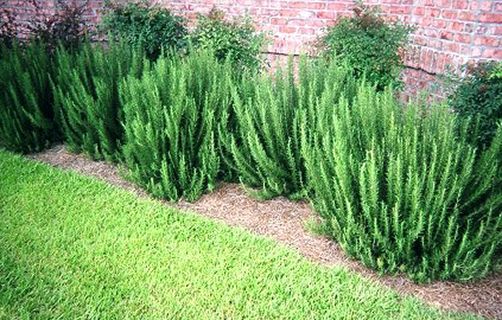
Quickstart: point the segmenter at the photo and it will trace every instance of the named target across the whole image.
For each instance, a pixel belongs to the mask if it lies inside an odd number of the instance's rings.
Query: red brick
[[[280,26],[279,28],[279,32],[284,33],[294,33],[298,30],[297,29],[296,27],[286,26]]]
[[[288,21],[287,19],[283,18],[273,18],[270,20],[271,24],[276,25],[286,25]]]
[[[457,16],[457,11],[453,10],[442,10],[441,15],[443,18],[448,19],[455,19]]]
[[[336,17],[336,13],[332,11],[320,11],[316,13],[316,17],[322,19],[335,19]]]
[[[423,34],[428,37],[435,38],[439,37],[439,31],[433,28],[431,29],[429,28],[424,30]]]
[[[502,35],[502,26],[498,26],[494,28],[493,34],[496,35]]]
[[[288,8],[308,9],[315,9],[317,10],[326,8],[326,3],[320,2],[299,1],[298,1],[294,2],[288,2],[287,5]]]
[[[279,15],[283,17],[295,17],[299,15],[300,11],[300,10],[282,9],[279,11]]]
[[[425,11],[425,15],[431,17],[438,17],[440,15],[441,11],[440,9],[436,8],[426,8]]]
[[[306,22],[306,20],[300,19],[289,19],[286,24],[289,26],[293,26],[297,27],[301,26],[305,26]]]
[[[486,0],[482,1],[471,1],[470,5],[470,9],[473,10],[487,11],[491,11],[493,3],[493,1],[491,0]]]
[[[442,31],[440,35],[440,38],[446,40],[451,40],[449,41],[453,40],[453,37],[455,35],[451,32],[446,31]]]
[[[423,18],[421,23],[421,27],[428,27],[432,25],[433,18],[427,17],[427,16]]]
[[[439,39],[430,39],[428,43],[428,45],[429,47],[437,50],[441,50],[443,49],[443,45],[444,41]]]
[[[328,10],[341,11],[348,10],[350,6],[344,3],[340,3],[336,2],[338,3],[329,3],[327,4],[327,8]]]
[[[479,20],[480,22],[495,23],[502,23],[502,13],[497,13],[489,14],[491,13],[486,13],[479,16]]]
[[[458,14],[458,18],[459,20],[470,21],[475,21],[476,19],[475,15],[472,12],[468,11],[460,11]]]
[[[417,28],[412,37],[411,49],[407,52],[405,59],[407,65],[423,68],[430,71],[441,72],[446,64],[452,63],[454,67],[470,59],[502,59],[502,0],[365,0],[368,5],[380,5],[385,18],[390,21],[398,20],[416,24]],[[196,13],[207,13],[214,4],[233,17],[249,12],[261,30],[270,31],[274,40],[268,50],[286,53],[298,52],[302,47],[307,48],[309,44],[323,28],[334,23],[342,16],[352,16],[353,0],[199,0],[195,1],[177,0],[159,0],[175,12],[189,19],[189,23],[193,26]],[[89,0],[90,10],[84,18],[96,23],[102,6],[102,0]],[[423,86],[427,79],[421,71],[414,72],[407,74],[407,79],[417,82],[416,88]],[[20,9],[18,1],[7,0],[7,5],[15,5]],[[26,19],[35,12],[27,8],[24,15]],[[55,0],[38,0],[43,3],[53,4]],[[46,5],[43,11],[50,11],[51,6]]]
[[[484,33],[484,31],[479,28],[479,24],[478,27],[476,24],[468,22],[469,23],[465,23],[463,28],[463,32],[470,33],[475,32],[473,31],[479,32],[477,31]]]
[[[427,42],[427,38],[423,37],[419,37],[415,38],[415,43],[421,46],[425,46]]]
[[[437,2],[441,8],[451,8],[452,4],[452,0],[438,0]]]
[[[305,21],[305,26],[309,26],[319,28],[319,29],[328,26],[326,25],[330,24],[322,20],[314,19],[308,19],[306,20]]]
[[[386,12],[388,12],[392,14],[410,14],[412,10],[412,7],[410,6],[404,6],[401,5],[397,6],[390,6]]]
[[[439,19],[435,19],[432,24],[434,28],[437,28],[442,30],[446,28],[447,24],[448,23],[444,20]]]
[[[474,37],[474,45],[481,46],[488,46],[495,47],[499,46],[500,40],[494,37]]]
[[[413,12],[414,16],[415,15],[421,16],[424,15],[425,10],[424,7],[415,7],[412,12]]]
[[[463,31],[464,29],[465,24],[461,22],[456,21],[452,23],[450,27],[450,30],[455,31]]]
[[[461,43],[470,43],[471,41],[471,35],[469,34],[462,34],[458,33],[454,35],[454,41]]]
[[[280,13],[281,12],[277,9],[269,8],[262,8],[260,11],[260,15],[265,16],[278,16]]]
[[[471,52],[471,56],[474,58],[482,56],[481,55],[483,50],[481,49],[483,48],[478,47],[474,47]]]
[[[467,9],[468,7],[469,2],[466,0],[453,0],[452,5],[453,8],[460,9]]]
[[[299,34],[304,34],[304,35],[308,34],[312,35],[315,34],[315,29],[311,28],[299,28],[298,31]]]
[[[502,58],[502,49],[498,48],[493,48],[495,49],[490,48],[489,49],[485,49],[482,54],[482,57],[492,59],[496,59],[501,60]]]

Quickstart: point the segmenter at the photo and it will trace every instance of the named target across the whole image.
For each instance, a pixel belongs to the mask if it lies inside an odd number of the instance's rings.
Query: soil
[[[393,289],[402,294],[415,296],[429,304],[444,310],[467,312],[495,319],[502,319],[502,273],[496,274],[482,280],[470,283],[438,282],[427,284],[417,284],[403,276],[382,276],[346,256],[335,242],[325,237],[316,235],[306,227],[318,218],[307,202],[295,202],[282,197],[264,201],[260,201],[251,197],[239,184],[222,184],[216,191],[205,195],[194,203],[181,201],[176,204],[165,202],[166,205],[194,212],[201,215],[221,221],[229,225],[246,229],[252,232],[272,238],[279,242],[295,249],[314,262],[330,266],[343,266],[373,281]],[[40,153],[29,156],[33,159],[65,169],[76,171],[82,174],[95,177],[133,192],[141,196],[149,197],[144,191],[123,178],[118,167],[108,163],[90,160],[84,156],[70,153],[61,145]]]

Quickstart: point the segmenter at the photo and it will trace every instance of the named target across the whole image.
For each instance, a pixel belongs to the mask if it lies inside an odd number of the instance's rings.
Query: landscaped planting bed
[[[294,201],[281,196],[265,201],[258,199],[240,184],[223,183],[214,191],[204,195],[195,202],[181,201],[174,203],[162,201],[165,206],[195,213],[224,223],[233,227],[243,228],[255,234],[265,236],[294,249],[313,262],[330,267],[343,267],[395,291],[401,295],[416,297],[432,306],[445,310],[467,312],[497,319],[502,313],[502,291],[500,275],[495,274],[478,281],[463,283],[438,281],[426,284],[417,284],[404,275],[383,275],[364,266],[358,261],[347,256],[336,242],[316,230],[317,215],[307,201]],[[149,197],[145,191],[122,177],[120,167],[103,161],[95,161],[81,154],[70,153],[62,144],[40,153],[30,155],[31,158],[53,166],[96,178],[134,193],[141,197]]]
[[[49,167],[6,152],[0,153],[0,319],[28,318],[33,319],[79,319],[84,318],[117,319],[131,318],[144,319],[213,319],[217,318],[248,319],[280,318],[285,319],[327,318],[334,319],[469,319],[468,315],[453,315],[428,308],[413,298],[405,298],[341,267],[328,268],[308,262],[291,249],[287,249],[270,240],[202,218],[190,213],[167,208],[157,201],[139,198],[135,195],[99,181]]]
[[[311,229],[337,243],[345,255],[386,276],[405,276],[417,283],[440,281],[471,282],[501,274],[502,252],[502,64],[490,63],[475,67],[448,102],[433,104],[415,99],[406,104],[399,100],[399,71],[402,67],[400,51],[411,29],[385,20],[363,5],[356,6],[354,17],[343,19],[319,40],[324,50],[318,59],[304,56],[266,73],[259,55],[265,36],[256,33],[249,19],[229,21],[215,8],[207,17],[200,17],[194,32],[188,32],[182,20],[166,10],[138,4],[112,6],[102,26],[110,33],[107,45],[92,43],[83,35],[80,9],[68,6],[45,27],[37,22],[28,41],[17,42],[4,23],[0,29],[0,148],[26,154],[42,151],[55,144],[64,144],[68,151],[121,168],[121,175],[143,192],[173,204],[194,202],[226,183],[241,183],[255,198],[268,199],[280,196],[312,205]],[[313,266],[287,252],[249,237],[210,223],[205,231],[198,220],[90,181],[30,163],[4,152],[0,157],[3,227],[5,284],[1,291],[6,316],[89,316],[120,317],[125,312],[135,317],[188,316],[227,317],[317,317],[363,317],[370,314],[377,318],[438,316],[407,298],[399,303],[392,293],[379,294],[380,288],[346,273]],[[366,53],[379,46],[385,49],[385,63]],[[266,254],[253,263],[249,248]],[[152,270],[154,276],[148,279],[142,269]],[[502,313],[499,303],[489,315]],[[359,307],[347,308],[349,301]]]
[[[59,49],[51,63],[53,95],[45,93],[46,87],[30,86],[18,91],[16,74],[2,81],[9,89],[2,100],[1,145],[14,150],[40,150],[57,138],[67,142],[70,150],[82,151],[94,158],[103,158],[125,164],[129,178],[155,196],[174,202],[182,198],[193,201],[217,186],[218,181],[240,181],[251,187],[261,189],[258,194],[267,197],[281,195],[310,199],[322,218],[322,230],[339,242],[346,252],[372,268],[389,273],[404,272],[417,281],[440,279],[469,280],[482,277],[499,267],[502,220],[501,208],[502,129],[497,130],[489,146],[477,150],[469,141],[468,123],[440,105],[432,107],[417,104],[401,105],[390,88],[380,92],[363,80],[354,79],[346,65],[301,59],[296,79],[293,65],[272,77],[237,72],[228,61],[220,62],[208,51],[196,51],[182,57],[171,53],[150,63],[141,54],[121,55],[114,46],[109,49],[87,47],[76,53]],[[3,70],[29,57],[44,60],[43,46],[34,45],[29,51],[20,49],[0,61]],[[34,70],[22,79],[24,83],[38,84]],[[77,61],[77,67],[73,70],[68,61]],[[36,139],[20,139],[24,135],[40,137]],[[42,110],[36,103],[44,102]],[[30,70],[30,64],[21,67]]]

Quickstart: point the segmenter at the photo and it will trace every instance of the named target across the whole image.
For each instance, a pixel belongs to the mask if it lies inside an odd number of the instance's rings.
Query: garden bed
[[[473,319],[471,315],[438,311],[411,297],[401,297],[395,292],[339,266],[330,268],[309,262],[294,251],[267,239],[182,210],[167,207],[158,201],[141,197],[97,180],[24,159],[11,153],[0,152],[0,217],[0,319],[29,319],[222,319],[308,319]]]
[[[238,184],[223,184],[215,191],[204,196],[194,203],[183,201],[176,203],[162,202],[167,206],[188,210],[207,217],[221,221],[231,226],[243,228],[257,234],[266,236],[297,250],[304,256],[323,265],[345,267],[402,294],[415,296],[430,304],[442,309],[468,312],[496,319],[502,318],[502,274],[495,274],[483,280],[470,283],[436,282],[429,284],[417,284],[403,276],[382,276],[346,256],[336,243],[323,236],[316,236],[306,227],[317,217],[307,202],[295,202],[282,197],[266,201],[260,201],[253,198]],[[30,155],[30,158],[58,167],[98,178],[111,184],[133,192],[143,197],[149,197],[145,192],[122,177],[117,166],[101,161],[93,161],[82,155],[69,153],[64,146],[60,145],[40,153]]]
[[[106,46],[95,45],[82,20],[83,7],[63,5],[50,19],[28,21],[26,41],[18,41],[20,23],[10,12],[0,14],[8,18],[0,28],[0,88],[0,141],[0,149],[31,155],[34,159],[89,175],[136,193],[139,197],[104,183],[0,152],[0,215],[6,219],[0,227],[0,272],[0,318],[148,317],[209,318],[434,318],[458,315],[424,307],[414,296],[440,308],[502,318],[502,118],[502,64],[486,62],[470,68],[445,104],[430,105],[418,97],[405,104],[398,100],[403,51],[411,28],[398,22],[387,22],[371,7],[356,4],[353,17],[342,18],[319,38],[315,49],[321,59],[304,55],[267,73],[260,53],[265,44],[265,35],[257,31],[248,16],[228,20],[217,8],[198,18],[196,27],[189,31],[182,19],[165,9],[145,4],[110,5],[99,28],[109,32]],[[285,250],[276,242],[259,239],[258,233],[297,250]],[[242,230],[214,223],[210,217]],[[316,263],[310,264],[297,251]]]

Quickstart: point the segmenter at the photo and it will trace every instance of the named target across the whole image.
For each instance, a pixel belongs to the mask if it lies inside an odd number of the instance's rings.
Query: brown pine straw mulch
[[[314,262],[329,266],[339,265],[347,268],[385,286],[393,289],[402,294],[415,296],[429,304],[447,310],[468,312],[496,319],[502,319],[502,274],[497,274],[473,283],[436,282],[431,284],[419,285],[402,276],[381,276],[356,261],[350,259],[343,253],[336,243],[324,237],[315,235],[306,229],[306,223],[316,217],[309,204],[305,202],[294,202],[282,197],[266,201],[259,201],[250,197],[238,184],[224,184],[213,193],[205,195],[195,203],[181,202],[177,204],[166,204],[224,222],[228,225],[244,228],[252,232],[272,238],[279,242],[295,249]],[[31,158],[65,169],[76,171],[82,174],[96,177],[112,184],[134,192],[142,196],[148,196],[145,192],[121,177],[116,166],[103,162],[92,161],[84,156],[69,153],[64,146],[57,146],[41,153],[30,155]]]

